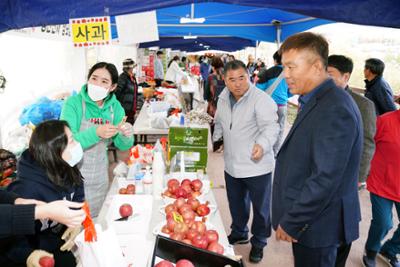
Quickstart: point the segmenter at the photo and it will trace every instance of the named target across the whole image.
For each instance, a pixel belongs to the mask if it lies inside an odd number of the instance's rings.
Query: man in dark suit
[[[277,156],[273,186],[272,205],[272,223],[276,233],[276,239],[291,242],[296,267],[334,267],[338,246],[343,243],[348,244],[359,237],[359,222],[361,218],[357,186],[357,182],[363,138],[361,114],[350,95],[336,86],[327,74],[328,43],[322,36],[307,32],[291,36],[282,44],[281,51],[286,81],[292,94],[299,94],[300,111]]]
[[[365,182],[369,172],[371,162],[375,149],[374,137],[376,132],[376,116],[374,103],[365,97],[352,91],[349,87],[348,84],[353,68],[353,63],[351,59],[342,55],[331,55],[328,59],[328,74],[334,81],[336,85],[349,93],[355,102],[360,111],[362,117],[363,131],[363,146],[358,179],[360,189],[360,185]],[[349,244],[342,244],[338,249],[336,263],[335,267],[344,267],[351,247],[351,243]]]

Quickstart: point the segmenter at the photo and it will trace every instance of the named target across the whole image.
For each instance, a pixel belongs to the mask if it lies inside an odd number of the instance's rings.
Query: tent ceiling
[[[200,4],[178,6],[160,9],[157,10],[157,17],[159,32],[160,36],[193,35],[225,35],[238,37],[247,39],[274,42],[277,38],[276,27],[273,22],[279,21],[282,34],[279,36],[282,40],[295,33],[300,32],[321,24],[331,23],[333,21],[312,18],[276,9],[218,3],[198,3]],[[180,17],[193,17],[198,18],[204,18],[206,22],[199,24],[180,24]]]
[[[127,14],[159,9],[174,6],[204,2],[206,1],[172,0],[148,0],[144,1],[132,0],[76,0],[72,1],[58,0],[4,0],[0,2],[0,32],[6,31],[12,29],[16,29],[34,26],[64,24],[68,23],[69,18],[80,17]],[[345,22],[359,24],[392,27],[400,28],[400,6],[397,0],[338,0],[334,1],[330,0],[309,0],[305,1],[283,0],[241,0],[240,5],[249,6],[278,9],[313,17],[326,19],[339,22]],[[218,2],[230,4],[235,4],[239,1],[219,0]]]

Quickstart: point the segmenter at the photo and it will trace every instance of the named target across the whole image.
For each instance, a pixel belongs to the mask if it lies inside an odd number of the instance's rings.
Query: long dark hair
[[[174,56],[169,62],[167,67],[169,68],[172,62],[174,61],[178,61],[179,60],[179,56]]]
[[[72,167],[62,158],[62,154],[68,143],[68,138],[65,132],[65,128],[69,128],[68,122],[60,120],[49,120],[38,125],[32,134],[29,145],[29,152],[36,161],[46,172],[50,181],[60,187],[66,189],[73,186],[79,186],[82,182],[82,176],[77,166]]]
[[[216,75],[218,80],[222,80],[223,78],[223,72],[224,64],[221,58],[216,56],[214,56],[211,61],[211,66],[214,67],[215,71],[215,75]]]

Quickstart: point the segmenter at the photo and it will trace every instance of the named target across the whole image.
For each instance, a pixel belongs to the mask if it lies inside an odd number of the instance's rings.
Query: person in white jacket
[[[165,80],[174,83],[180,83],[182,79],[182,78],[186,77],[186,75],[181,69],[179,66],[178,62],[179,60],[179,56],[174,56],[172,60],[169,62],[167,71],[165,76]]]
[[[224,147],[225,179],[229,206],[232,219],[231,232],[228,238],[230,244],[244,244],[249,242],[248,237],[249,230],[247,226],[250,212],[250,202],[253,207],[253,220],[251,228],[252,237],[250,241],[252,246],[249,257],[251,262],[257,263],[263,259],[263,250],[271,233],[270,210],[271,182],[271,173],[274,167],[274,159],[273,146],[277,139],[279,128],[277,121],[277,106],[270,96],[250,83],[250,79],[245,64],[238,60],[227,62],[224,69],[224,78],[226,87],[219,96],[218,107],[215,117],[215,128],[213,136],[213,141],[218,141],[223,138]]]

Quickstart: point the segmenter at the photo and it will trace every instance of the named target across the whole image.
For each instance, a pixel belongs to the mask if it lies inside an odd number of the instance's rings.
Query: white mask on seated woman
[[[69,146],[65,149],[62,155],[62,158],[72,167],[73,167],[80,162],[83,157],[83,150],[81,145],[79,142],[75,142],[75,145],[71,147]]]

